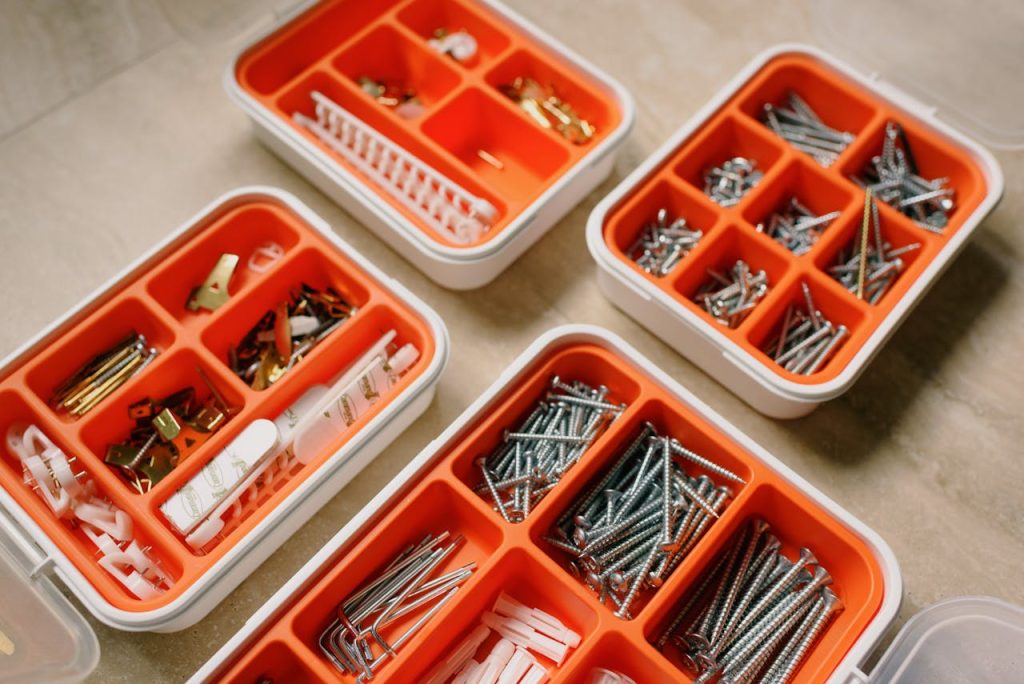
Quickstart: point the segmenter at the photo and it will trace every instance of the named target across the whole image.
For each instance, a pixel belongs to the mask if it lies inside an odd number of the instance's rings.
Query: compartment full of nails
[[[560,56],[498,5],[461,0],[324,0],[275,30],[236,58],[230,88],[248,110],[271,116],[302,138],[302,145],[323,154],[352,174],[393,213],[395,218],[443,249],[483,246],[516,222],[548,190],[575,172],[586,157],[608,137],[618,135],[626,113],[600,77]]]
[[[283,651],[321,680],[398,682],[505,681],[583,681],[600,669],[618,671],[636,681],[687,681],[700,675],[677,650],[696,613],[685,606],[696,590],[696,612],[721,588],[721,574],[759,580],[749,596],[728,584],[731,643],[745,644],[728,652],[723,639],[718,665],[730,674],[762,657],[759,648],[770,642],[783,682],[823,681],[878,612],[885,585],[882,562],[854,529],[832,512],[833,504],[808,495],[805,484],[789,481],[774,458],[746,446],[735,430],[695,405],[662,374],[621,343],[597,329],[571,326],[536,343],[494,387],[393,483],[392,495],[357,516],[353,533],[340,533],[327,547],[335,550],[326,562],[310,561],[305,580],[253,626],[247,645],[223,661],[218,675],[226,682],[242,682],[276,668]],[[543,461],[571,463],[525,514],[515,502],[549,470],[525,467],[526,451]],[[775,634],[774,592],[800,615],[784,625],[794,645],[786,652],[781,638],[746,647],[748,635]],[[820,627],[806,628],[802,619],[821,615],[824,585],[844,607]],[[515,477],[512,452],[529,442],[520,455],[520,478]],[[574,406],[590,410],[568,420]],[[812,576],[819,566],[828,570],[828,578]],[[711,651],[693,650],[695,661]]]
[[[194,586],[221,580],[214,568],[228,552],[248,549],[249,533],[344,444],[425,372],[437,353],[433,328],[418,308],[400,298],[309,221],[291,200],[271,194],[240,192],[226,198],[184,228],[47,337],[0,370],[1,432],[6,440],[0,464],[0,486],[53,541],[100,598],[116,610],[143,613],[171,605]],[[344,400],[349,413],[318,408],[326,395]],[[358,390],[360,381],[374,384],[373,397]]]
[[[932,279],[964,240],[980,221],[979,210],[992,206],[985,158],[872,90],[817,51],[788,48],[758,59],[704,114],[619,187],[593,213],[587,242],[602,269],[612,276],[600,282],[610,297],[685,354],[711,362],[706,369],[764,411],[797,414],[818,402],[776,406],[797,396],[820,396],[840,378],[846,387],[870,356],[860,353],[881,343],[906,312],[905,297],[921,297],[920,279]],[[696,217],[702,238],[674,243],[676,232],[666,228],[676,216]],[[796,300],[807,287],[818,309],[810,312]],[[624,287],[626,282],[658,302],[642,303]],[[808,342],[802,326],[809,321],[817,337]],[[734,375],[739,364],[751,387]],[[734,363],[719,363],[724,352]]]

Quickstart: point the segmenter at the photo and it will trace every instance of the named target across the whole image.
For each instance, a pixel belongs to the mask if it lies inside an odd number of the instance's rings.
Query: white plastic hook
[[[249,270],[260,274],[264,273],[272,267],[275,263],[281,259],[284,254],[284,250],[282,246],[272,241],[267,241],[255,248],[250,256],[247,263]]]
[[[125,512],[106,501],[95,497],[88,501],[78,504],[75,508],[75,516],[81,521],[88,524],[109,535],[118,541],[126,541],[132,538],[133,528],[132,518]]]
[[[70,495],[59,484],[41,456],[37,455],[32,455],[22,459],[22,464],[24,468],[24,479],[25,483],[35,488],[56,516],[63,518],[70,515],[72,501]]]

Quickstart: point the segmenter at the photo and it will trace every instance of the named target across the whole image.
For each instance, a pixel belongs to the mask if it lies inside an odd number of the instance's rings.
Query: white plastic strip
[[[314,119],[297,112],[293,116],[294,121],[311,131],[325,144],[368,177],[413,213],[430,228],[445,238],[461,244],[471,243],[480,239],[496,218],[497,210],[490,202],[474,195],[385,136],[319,92],[315,90],[311,95],[316,105]]]

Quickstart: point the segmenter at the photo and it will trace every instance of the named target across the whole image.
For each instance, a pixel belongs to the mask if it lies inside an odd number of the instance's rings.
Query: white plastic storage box
[[[598,284],[610,300],[759,411],[775,418],[796,418],[846,391],[960,250],[1003,195],[1003,175],[992,154],[938,118],[935,113],[875,76],[865,77],[835,57],[809,46],[783,45],[758,55],[710,102],[596,206],[587,223],[587,244],[598,265]],[[881,239],[901,254],[902,270],[875,303],[846,288],[832,274],[859,249],[866,193],[852,180],[882,152],[888,122],[899,123],[921,175],[927,179],[945,178],[954,203],[946,228],[932,232],[884,201],[877,201]],[[817,310],[836,327],[849,331],[808,374],[785,369],[771,352],[790,311],[806,308],[805,285]],[[829,127],[852,133],[852,142],[827,166],[779,136],[763,122],[765,104],[784,107],[790,91],[803,99]],[[714,272],[725,274],[740,260],[767,277],[767,295],[731,327],[713,318],[699,298]],[[703,237],[664,273],[637,264],[636,241],[664,208],[667,222],[682,218]],[[808,251],[792,251],[758,226],[770,226],[773,214],[784,210],[794,198],[816,216],[837,213]],[[721,206],[705,192],[705,174],[735,156],[754,161],[763,178],[735,204]]]
[[[449,428],[424,450],[248,621],[193,678],[192,682],[313,681],[356,681],[353,675],[341,675],[319,649],[319,637],[335,617],[340,602],[408,545],[444,531],[465,541],[439,570],[445,572],[475,561],[477,569],[456,595],[378,669],[372,681],[393,682],[424,681],[424,674],[477,624],[477,618],[502,591],[550,614],[581,635],[582,643],[551,671],[553,682],[584,682],[593,667],[616,669],[638,682],[688,681],[694,674],[652,645],[686,595],[746,521],[761,517],[781,541],[783,554],[795,559],[801,546],[809,546],[834,579],[831,586],[846,606],[808,653],[794,682],[854,682],[862,665],[897,615],[903,586],[894,553],[879,536],[723,419],[622,340],[601,328],[573,325],[554,329],[534,342]],[[660,588],[627,620],[622,620],[571,574],[567,556],[545,539],[553,523],[579,495],[605,474],[647,421],[661,434],[668,433],[743,477],[747,484],[734,486],[732,502]],[[523,523],[507,523],[480,494],[481,474],[473,462],[501,442],[504,429],[518,426],[550,389],[554,375],[566,384],[576,381],[607,388],[607,401],[628,405],[535,507]]]
[[[223,195],[8,358],[0,366],[0,426],[5,440],[0,463],[0,571],[28,585],[21,590],[9,580],[0,612],[0,647],[9,644],[13,653],[2,656],[3,680],[80,679],[96,663],[96,639],[50,582],[63,583],[101,622],[126,631],[178,631],[200,620],[428,407],[448,357],[448,334],[440,318],[419,299],[336,237],[327,224],[290,194],[254,186]],[[270,311],[277,310],[304,286],[339,296],[355,309],[270,385],[259,391],[231,370],[230,351]],[[226,421],[203,442],[175,443],[179,460],[164,477],[143,488],[106,461],[109,446],[129,439],[139,400],[160,398],[191,387],[198,403],[230,406]],[[54,407],[53,391],[79,367],[130,334],[140,334],[157,353],[147,365],[82,416]],[[326,431],[303,428],[303,411],[333,383],[340,389],[353,387],[351,379],[373,384],[374,398],[328,391],[325,401],[347,397],[356,411]],[[403,373],[395,366],[389,380],[363,371],[367,360],[407,346]],[[221,307],[193,310],[186,306],[193,288],[229,293]],[[172,500],[210,517],[197,528],[173,525]],[[239,257],[233,273],[225,270],[212,290],[206,278],[225,253]],[[219,470],[222,459],[249,459],[253,438],[270,457]],[[221,506],[202,505],[204,480]],[[280,453],[293,426],[293,456]],[[52,626],[63,621],[72,635],[61,639]],[[289,309],[292,336],[302,316]],[[182,440],[196,436],[180,423]],[[123,554],[142,554],[128,563]],[[240,478],[232,491],[230,477]]]
[[[225,89],[253,121],[256,133],[263,142],[436,282],[452,289],[473,289],[491,281],[534,243],[611,172],[615,152],[634,123],[634,104],[628,93],[611,78],[499,2],[487,0],[327,0],[302,5],[236,56],[225,73]],[[540,110],[529,113],[505,92],[529,82],[572,108],[590,127],[590,138],[579,137],[579,126],[570,120],[564,136],[557,123],[546,128]],[[475,50],[460,60],[431,48],[436,32],[471,35]],[[411,89],[419,100],[410,110],[382,104],[366,79],[393,89]],[[318,131],[308,125],[312,120],[323,124]]]

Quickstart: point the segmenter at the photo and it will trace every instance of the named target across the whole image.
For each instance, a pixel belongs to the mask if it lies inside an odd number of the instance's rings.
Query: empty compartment
[[[752,198],[742,214],[747,221],[792,252],[803,254],[813,250],[823,236],[840,221],[841,216],[799,232],[802,237],[787,238],[786,231],[772,231],[772,215],[779,214],[786,216],[802,216],[808,213],[820,219],[837,212],[853,211],[854,195],[846,185],[839,183],[807,161],[796,158],[762,191]]]
[[[424,133],[464,163],[476,176],[511,202],[524,203],[544,190],[552,178],[569,159],[568,151],[529,122],[522,119],[482,90],[471,88],[462,92],[422,124]]]
[[[312,654],[304,651],[297,651],[295,645],[281,640],[273,640],[261,643],[255,648],[246,653],[221,681],[233,684],[271,684],[275,682],[287,682],[297,684],[316,684],[324,681],[329,674],[322,666],[311,660]]]
[[[322,635],[335,619],[337,609],[362,587],[382,573],[400,552],[423,541],[429,535],[449,534],[443,545],[459,539],[456,549],[429,576],[437,577],[471,564],[474,569],[469,579],[459,587],[455,600],[460,600],[477,581],[502,541],[502,533],[493,520],[483,515],[478,506],[443,482],[433,480],[405,498],[351,548],[297,603],[290,613],[290,624],[296,636],[322,658],[322,662],[331,670],[335,668],[319,646]],[[390,675],[410,653],[422,660],[417,644],[424,639],[436,641],[438,620],[444,620],[444,615],[436,615],[399,652],[395,662],[382,663],[380,673]],[[384,637],[393,639],[404,634],[424,613],[414,612],[387,626]],[[449,613],[450,603],[441,611]]]
[[[649,225],[656,224],[660,211],[665,210],[669,224],[681,218],[686,221],[686,230],[704,233],[697,244],[704,240],[715,225],[718,215],[712,204],[691,188],[668,178],[657,178],[645,184],[612,213],[605,226],[605,241],[615,254],[633,264],[640,270],[656,278],[673,273],[686,256],[672,257],[672,239],[666,242],[656,261],[642,260],[647,250],[640,242]],[[688,242],[680,244],[679,251],[688,254],[697,246],[689,247]]]
[[[319,60],[362,30],[400,0],[335,0],[320,3],[248,50],[237,62],[236,77],[243,87],[260,95],[271,95]]]
[[[856,136],[870,123],[877,109],[871,103],[874,98],[861,88],[825,65],[807,55],[782,55],[769,62],[744,88],[738,102],[740,109],[766,126],[765,104],[790,109],[788,98],[791,92],[799,97],[826,126],[838,132],[845,132]]]
[[[645,441],[650,429],[659,437],[671,437],[691,453],[686,456],[673,452],[672,460],[688,478],[708,477],[707,491],[701,493],[704,502],[713,503],[719,495],[718,487],[726,489],[717,510],[719,518],[731,515],[732,507],[754,476],[749,457],[740,457],[741,448],[684,407],[661,399],[649,399],[614,427],[615,431],[587,463],[581,465],[572,482],[554,494],[552,503],[531,523],[531,539],[585,587],[581,572],[613,571],[622,555],[607,548],[596,553],[607,563],[594,563],[595,556],[570,551],[570,547],[580,550],[600,537],[615,533],[614,523],[640,516],[639,511],[651,508],[662,509],[651,503],[654,499],[663,500],[663,447]],[[702,509],[698,506],[690,516],[685,509],[673,518],[673,525],[688,521],[701,528],[698,533],[679,537],[680,554],[657,554],[651,571],[660,574],[655,586],[641,585],[628,611],[632,618],[639,617],[647,604],[658,591],[657,587],[704,545],[703,539],[717,527],[718,519],[695,514]],[[644,462],[652,445],[645,473],[655,473],[647,486],[647,492],[657,490],[657,496],[642,496],[628,513],[619,515],[616,509],[637,482],[638,466]],[[637,536],[663,525],[660,513],[652,525],[633,530]],[[647,555],[638,548],[632,554],[642,554],[620,571],[643,563]],[[619,604],[608,597],[604,603],[606,609],[615,613]],[[624,467],[626,477],[616,468],[627,453],[632,453]],[[699,462],[702,458],[725,470],[728,474]],[[693,500],[688,496],[684,500],[693,507]],[[618,591],[620,601],[626,591]],[[607,517],[611,510],[613,523]]]
[[[712,170],[735,158],[743,158],[753,163],[754,171],[767,174],[782,155],[781,142],[774,138],[754,122],[731,115],[725,115],[701,129],[692,140],[686,143],[677,156],[673,168],[676,174],[701,191],[705,191],[707,174]],[[742,197],[747,198],[749,190]]]
[[[123,297],[110,302],[60,337],[35,359],[26,375],[26,382],[41,400],[49,403],[57,389],[97,356],[106,353],[133,334],[143,335],[147,348],[154,348],[159,352],[167,352],[176,338],[170,327],[140,300],[133,297]],[[94,406],[103,405],[127,386],[138,381],[140,374],[136,372],[133,376]],[[75,419],[72,414],[60,409],[57,413],[65,422]],[[108,376],[111,380],[115,377],[124,377],[119,370]],[[99,386],[110,381],[105,379]]]
[[[223,290],[222,285],[227,285],[227,301],[243,296],[246,290],[266,274],[260,268],[271,268],[267,255],[287,253],[300,240],[297,232],[289,224],[289,218],[280,208],[267,204],[249,204],[232,210],[218,219],[163,264],[149,281],[148,291],[172,316],[187,323],[211,316],[211,311],[206,308],[192,310],[187,306],[193,290],[203,285],[224,254],[233,254],[239,259],[227,282],[218,282],[217,291]],[[256,268],[250,267],[250,261]]]
[[[628,677],[638,684],[675,681],[679,679],[679,673],[671,668],[664,660],[652,652],[650,648],[636,642],[632,635],[610,630],[601,635],[596,641],[581,647],[581,652],[571,669],[567,671],[563,681],[573,684],[592,684],[602,680],[594,678],[605,670]]]
[[[488,456],[496,457],[497,450],[505,445],[505,432],[519,430],[541,402],[546,401],[556,376],[561,383],[582,382],[595,389],[603,386],[608,389],[606,402],[630,405],[639,395],[640,387],[629,371],[612,353],[592,345],[571,345],[553,352],[522,375],[488,407],[476,424],[459,436],[448,457],[454,476],[486,499],[490,499],[479,460]],[[577,463],[564,471],[562,477],[588,462],[589,457],[598,450],[606,431],[591,442]],[[546,497],[531,507],[531,511],[544,506]],[[621,416],[609,426],[613,430]]]
[[[487,73],[485,80],[500,93],[504,87],[514,84],[517,79],[531,79],[570,107],[582,119],[587,121],[594,130],[594,137],[588,142],[592,143],[617,127],[620,115],[611,105],[614,100],[604,92],[595,92],[597,87],[591,84],[588,79],[573,68],[559,63],[558,58],[524,49],[519,49],[507,57],[499,64]],[[557,130],[549,129],[551,134],[564,140]],[[541,127],[530,119],[532,126]]]
[[[389,25],[381,25],[340,54],[332,63],[338,70],[362,88],[364,79],[395,89],[399,100],[407,96],[415,97],[425,108],[439,100],[458,85],[461,79],[456,71],[438,54],[425,45],[416,42]],[[384,104],[402,118],[416,118],[408,108],[399,104]],[[374,99],[370,94],[363,91],[366,97]]]
[[[598,615],[566,582],[522,549],[514,548],[501,557],[460,600],[456,608],[445,621],[445,628],[423,636],[415,646],[415,658],[406,658],[396,670],[392,682],[414,682],[425,681],[434,668],[439,666],[466,637],[481,624],[481,615],[493,610],[496,600],[503,593],[529,608],[538,609],[554,617],[581,638],[581,646],[586,644],[598,628]],[[539,664],[548,671],[553,680],[573,665],[580,647],[567,649],[566,655],[560,664],[531,650]],[[477,660],[487,655],[500,637],[494,630],[477,650]]]
[[[804,684],[825,681],[848,650],[858,639],[880,606],[884,589],[881,569],[870,548],[853,532],[837,520],[827,510],[781,483],[759,486],[744,504],[742,514],[724,521],[714,540],[714,552],[703,556],[700,562],[686,569],[685,577],[667,588],[673,595],[660,602],[646,625],[647,640],[656,646],[664,639],[663,654],[686,675],[694,678],[697,674],[686,664],[675,640],[663,637],[704,577],[729,550],[733,541],[750,521],[758,519],[768,524],[768,532],[780,541],[779,552],[790,561],[798,560],[804,547],[812,553],[811,572],[819,565],[826,570],[831,580],[826,586],[842,601],[843,610],[835,616],[810,648],[790,681]],[[687,627],[685,622],[676,628],[680,631]]]
[[[228,368],[233,368],[229,355],[268,313],[274,312],[283,304],[293,301],[293,296],[300,291],[303,284],[325,293],[329,287],[349,305],[357,308],[353,315],[358,315],[358,311],[369,299],[369,291],[360,278],[344,270],[319,249],[309,248],[292,256],[235,305],[204,330],[202,340],[210,351],[224,362]],[[342,331],[352,319],[346,319],[310,350],[300,355],[292,367],[279,376],[283,379],[300,367],[307,356],[317,353],[317,349]]]
[[[755,357],[786,378],[799,382],[822,382],[826,379],[838,375],[863,344],[870,331],[866,325],[865,304],[859,302],[836,283],[832,282],[820,273],[809,271],[789,283],[786,289],[767,303],[750,327],[747,338],[752,346]],[[819,323],[829,322],[837,332],[841,325],[849,332],[825,355],[815,371],[808,374],[789,372],[775,360],[778,341],[787,317],[787,310],[807,312],[808,306],[803,284],[807,285],[816,310],[822,315]],[[801,349],[813,350],[815,342]],[[795,324],[795,315],[790,321],[790,330]],[[784,352],[779,359],[787,359]]]
[[[462,0],[416,0],[398,12],[399,20],[427,41],[438,38],[438,31],[444,31],[450,34],[461,31],[469,34],[476,43],[476,52],[470,58],[462,59],[449,55],[452,60],[468,68],[473,68],[484,62],[489,61],[506,49],[510,42],[509,37],[491,21],[492,17],[486,15],[478,5]]]
[[[138,495],[162,490],[163,478],[194,459],[196,463],[202,463],[229,439],[229,434],[237,431],[231,419],[245,407],[245,397],[222,373],[209,365],[194,351],[185,349],[175,353],[155,364],[142,383],[123,393],[87,418],[81,433],[81,439],[98,461],[105,461],[111,447],[126,443],[130,438],[132,444],[139,448],[152,438],[152,443],[141,457],[137,471],[159,477],[161,482],[150,480],[151,486],[137,486],[128,472],[113,464],[106,464],[128,490]],[[181,409],[171,409],[182,431],[171,443],[165,442],[152,428],[136,431],[138,423],[131,415],[133,406],[148,399],[157,402],[189,388],[194,391],[187,416],[196,416],[203,406],[212,407],[209,416],[222,416],[214,422],[212,431],[202,427],[210,424],[203,418],[191,424]],[[221,399],[232,412],[225,412],[220,405]],[[206,381],[217,391],[213,394]]]
[[[885,256],[880,262],[875,257],[877,250],[873,221],[869,223],[867,261],[865,268],[865,301],[877,306],[895,304],[929,262],[931,253],[938,238],[912,224],[890,207],[878,202],[879,228]],[[859,258],[862,239],[863,210],[849,215],[835,226],[835,233],[814,259],[817,266],[854,295],[859,286]]]
[[[687,305],[698,311],[716,326],[724,329],[730,326],[719,322],[710,314],[704,304],[694,301],[703,289],[713,284],[717,286],[723,285],[713,274],[730,280],[730,273],[739,261],[746,263],[752,276],[760,279],[760,272],[764,271],[767,292],[756,305],[741,314],[740,322],[731,327],[737,328],[745,324],[751,315],[756,315],[758,309],[770,295],[773,288],[780,284],[788,268],[789,262],[783,249],[762,236],[758,236],[734,225],[720,227],[699,252],[686,261],[674,285],[676,292],[683,298]]]
[[[905,134],[918,175],[925,181],[946,180],[943,184],[934,186],[952,190],[953,209],[946,213],[948,223],[945,228],[932,231],[944,237],[950,237],[982,201],[987,193],[986,184],[979,167],[973,162],[970,154],[941,135],[918,124],[899,118],[890,118],[876,125],[857,146],[843,163],[841,169],[842,174],[852,179],[862,179],[866,171],[874,169],[874,159],[882,154],[887,123],[892,120],[901,126]],[[921,224],[923,217],[915,214],[913,209],[896,209]],[[924,193],[925,188],[919,186],[921,193],[906,191],[903,196],[907,198]],[[896,146],[903,147],[902,140]]]

